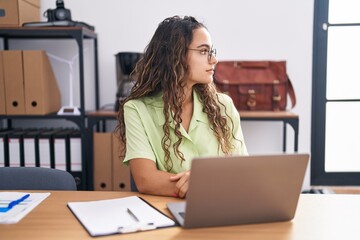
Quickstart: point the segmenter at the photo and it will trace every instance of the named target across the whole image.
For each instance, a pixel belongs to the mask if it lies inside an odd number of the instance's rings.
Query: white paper
[[[91,236],[98,236],[119,233],[119,228],[123,227],[128,228],[141,224],[145,225],[151,223],[155,228],[175,226],[175,222],[136,196],[131,197],[128,197],[115,199],[83,202],[69,202],[68,206],[87,230]],[[129,214],[127,209],[130,209],[140,221],[138,222]]]
[[[14,200],[20,199],[22,197],[27,194],[31,195],[25,200],[19,204],[16,205],[11,209],[6,212],[0,212],[0,224],[11,224],[19,222],[25,216],[51,194],[49,193],[37,193],[17,192],[0,192],[0,204],[3,205],[8,205],[8,203]]]

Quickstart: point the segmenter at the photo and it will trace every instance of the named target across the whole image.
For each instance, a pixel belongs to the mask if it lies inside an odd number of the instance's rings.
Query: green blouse
[[[127,141],[126,148],[126,155],[124,161],[127,165],[131,159],[138,158],[143,158],[151,160],[155,162],[159,170],[166,171],[164,158],[165,154],[161,144],[163,136],[163,126],[165,119],[163,112],[163,107],[162,92],[157,95],[129,101],[124,105],[124,114],[126,130],[126,137]],[[179,149],[184,155],[185,161],[180,165],[180,160],[175,156],[172,146],[170,149],[170,157],[173,163],[172,173],[177,173],[189,170],[191,166],[191,161],[194,157],[217,156],[225,155],[221,150],[218,142],[213,132],[210,128],[208,117],[202,110],[202,104],[196,92],[193,92],[194,104],[193,113],[188,132],[181,126],[180,130],[183,136],[183,139]],[[238,141],[232,138],[231,141],[235,147],[233,155],[248,155],[240,123],[240,116],[230,97],[224,94],[218,93],[220,101],[225,105],[229,116],[233,119],[234,125],[234,136],[241,141]],[[178,141],[174,132],[174,123],[170,122],[170,137],[172,144]],[[224,115],[224,109],[222,111]]]

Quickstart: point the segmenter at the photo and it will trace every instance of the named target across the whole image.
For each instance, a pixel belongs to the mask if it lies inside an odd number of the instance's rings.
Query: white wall
[[[115,54],[121,51],[143,51],[158,25],[164,18],[175,15],[192,15],[207,25],[218,53],[218,60],[286,60],[288,73],[293,83],[297,97],[297,106],[292,110],[300,116],[299,144],[299,152],[310,152],[312,56],[313,0],[226,0],[222,1],[214,0],[151,0],[132,0],[128,1],[120,0],[65,0],[65,7],[71,9],[73,21],[82,21],[95,26],[98,37],[100,88],[100,105],[114,104],[116,91]],[[282,152],[282,127],[281,123],[256,122],[242,122],[246,140],[250,153]],[[55,8],[55,0],[41,0],[41,13],[50,8]],[[288,151],[291,152],[293,148],[293,131],[288,127]],[[306,177],[305,185],[309,183],[309,176]]]

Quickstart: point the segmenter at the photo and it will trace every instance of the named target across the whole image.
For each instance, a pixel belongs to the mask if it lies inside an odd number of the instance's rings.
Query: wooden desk
[[[360,239],[360,195],[312,194],[305,194],[300,197],[297,211],[293,221],[261,224],[241,225],[224,227],[202,228],[187,230],[178,227],[174,227],[144,232],[128,234],[119,234],[101,237],[96,237],[96,239],[165,239],[239,239],[254,240],[258,239],[295,240],[303,240]],[[128,192],[63,191],[55,191],[23,219],[19,223],[10,225],[0,225],[0,240],[25,239],[29,240],[54,239],[93,239],[87,232],[67,207],[67,201],[84,201],[116,198],[134,195],[139,195],[166,214],[170,216],[165,204],[169,201],[180,201],[179,199],[136,194]]]

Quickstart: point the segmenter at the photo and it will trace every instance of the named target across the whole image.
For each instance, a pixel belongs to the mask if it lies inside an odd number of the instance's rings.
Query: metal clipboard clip
[[[121,233],[128,233],[144,231],[156,229],[156,226],[152,223],[149,223],[145,224],[135,224],[127,226],[123,226],[118,228],[118,232]]]
[[[122,226],[118,228],[118,232],[121,233],[129,233],[143,231],[156,229],[156,227],[154,223],[142,223],[140,220],[134,213],[130,208],[127,208],[127,213],[137,222],[134,224],[126,226]]]

